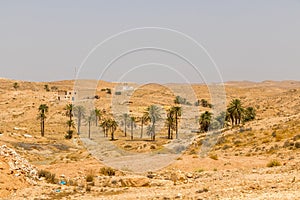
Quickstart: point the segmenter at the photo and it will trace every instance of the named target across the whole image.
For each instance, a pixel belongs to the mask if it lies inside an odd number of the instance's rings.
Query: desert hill
[[[77,199],[132,199],[136,198],[145,199],[173,199],[177,198],[212,199],[295,199],[300,198],[300,156],[300,82],[296,81],[232,82],[225,83],[227,105],[234,98],[239,98],[245,106],[252,106],[256,109],[257,115],[255,120],[234,128],[227,128],[218,138],[217,144],[208,153],[206,157],[198,156],[206,134],[198,134],[193,143],[185,152],[170,165],[158,171],[139,174],[125,169],[116,170],[115,176],[108,176],[103,169],[108,169],[103,163],[92,156],[85,146],[83,141],[76,135],[70,140],[64,139],[67,129],[65,112],[64,108],[70,100],[57,100],[57,91],[73,91],[75,81],[70,80],[42,83],[11,80],[0,78],[0,107],[1,111],[0,130],[0,198],[22,199],[26,198],[57,199],[70,197]],[[178,84],[171,84],[167,85],[151,84],[140,86],[133,83],[112,83],[101,81],[96,84],[96,94],[99,98],[94,100],[97,108],[105,109],[108,115],[113,112],[117,117],[126,111],[122,106],[126,104],[129,112],[136,116],[140,116],[148,105],[155,104],[161,104],[162,109],[166,109],[173,104],[176,94],[172,91],[183,92],[184,96],[192,105],[184,107],[183,112],[193,106],[195,101],[194,97],[211,101],[207,86],[199,84],[192,84],[193,94],[185,91],[185,86]],[[125,139],[121,122],[116,132],[116,145],[131,152],[149,152],[158,149],[169,141],[165,139],[166,127],[162,127],[158,133],[158,140],[154,142],[141,140],[130,141],[129,136]],[[46,120],[45,137],[40,137],[40,122],[37,118],[39,104],[47,104],[49,108]],[[55,174],[58,180],[67,180],[67,184],[48,183],[44,178],[37,178],[37,172],[43,169]],[[92,140],[84,139],[92,143],[98,135],[102,135],[102,129],[92,125]],[[126,90],[131,87],[137,88],[130,97],[123,94],[115,95],[124,86]],[[189,121],[180,125],[179,130],[194,129]],[[281,166],[273,167],[266,167],[272,160],[278,162]],[[89,174],[93,174],[94,184],[87,183],[86,179]],[[83,135],[87,134],[88,127],[85,122],[82,128]],[[209,109],[200,106],[196,108],[200,113]],[[135,139],[139,134],[139,126],[135,131]],[[48,84],[49,92],[44,88]],[[95,83],[91,81],[91,88]],[[16,82],[18,87],[13,87]],[[107,89],[112,90],[110,94]]]

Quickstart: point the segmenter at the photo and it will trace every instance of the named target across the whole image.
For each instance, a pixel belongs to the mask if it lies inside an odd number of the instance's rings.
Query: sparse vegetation
[[[160,120],[161,118],[160,110],[158,106],[154,105],[150,105],[152,106],[149,106],[146,110],[144,114],[145,114],[145,117],[149,118],[151,123],[153,124],[151,125],[149,125],[147,131],[148,135],[152,136],[151,137],[151,140],[155,141],[155,128],[156,122]]]
[[[272,160],[267,163],[267,167],[272,167],[281,166],[281,163],[277,160]]]
[[[110,88],[106,88],[106,92],[107,94],[111,94],[111,89]]]
[[[209,130],[209,129],[212,119],[212,113],[208,112],[210,111],[206,111],[202,114],[201,115],[199,121],[200,126],[200,130],[204,132],[210,131]]]
[[[101,100],[89,99],[95,102],[99,109],[91,110],[87,110],[87,115],[82,117],[82,133],[101,134],[101,139],[108,141],[119,148],[130,153],[161,153],[170,152],[179,153],[186,150],[185,145],[167,139],[175,139],[175,132],[185,129],[182,133],[193,133],[196,138],[187,149],[172,166],[165,171],[155,173],[151,185],[165,189],[163,184],[168,182],[169,173],[176,173],[179,181],[177,183],[179,188],[181,181],[189,187],[194,178],[204,177],[210,180],[223,174],[231,178],[232,173],[236,178],[241,172],[240,168],[251,169],[247,172],[260,175],[266,171],[261,169],[261,158],[275,157],[281,160],[267,160],[264,165],[268,167],[274,167],[282,165],[283,159],[290,167],[299,160],[296,154],[300,145],[299,125],[297,101],[287,102],[283,99],[280,106],[273,104],[271,93],[267,100],[269,105],[265,113],[261,111],[265,108],[264,103],[260,103],[261,110],[256,110],[259,106],[250,107],[260,101],[260,97],[255,101],[238,93],[236,94],[230,89],[230,96],[240,96],[241,114],[236,111],[229,113],[230,103],[226,112],[213,115],[209,107],[204,107],[200,101],[196,102],[201,106],[197,108],[173,104],[174,97],[170,96],[162,98],[161,108],[150,111],[150,106],[145,110],[146,106],[154,102],[160,102],[160,98],[143,103],[145,96],[132,97],[129,102],[135,102],[129,104],[128,117],[125,123],[121,117],[122,113],[118,113],[117,120],[113,118],[113,110],[107,103],[110,97],[103,92],[99,93]],[[100,166],[90,161],[91,155],[80,147],[81,143],[77,138],[71,141],[61,140],[63,131],[67,132],[65,136],[69,140],[76,131],[74,123],[78,118],[73,108],[63,110],[64,103],[69,100],[59,101],[54,100],[57,93],[53,93],[53,98],[49,99],[52,94],[41,91],[42,85],[38,84],[29,94],[41,93],[32,97],[32,102],[23,105],[25,114],[19,114],[20,107],[13,110],[12,102],[16,103],[23,98],[30,85],[22,82],[22,91],[18,92],[11,91],[8,102],[3,101],[2,106],[8,105],[13,111],[13,115],[24,116],[24,123],[16,117],[12,117],[15,121],[11,127],[6,127],[6,115],[2,115],[3,128],[3,134],[0,139],[9,137],[10,140],[15,142],[15,146],[27,156],[29,151],[32,155],[28,156],[31,163],[40,163],[43,167],[49,163],[54,167],[65,167],[69,170],[81,170],[72,180],[65,178],[57,178],[52,172],[39,170],[38,177],[44,177],[41,182],[58,183],[58,180],[66,180],[68,186],[75,185],[74,189],[81,192],[93,190],[91,196],[101,192],[104,196],[109,192],[126,192],[127,187],[118,188],[124,176],[131,178],[131,173],[116,171],[109,167],[100,168],[100,173],[105,176],[94,176],[94,174],[84,174],[87,168]],[[25,126],[29,118],[26,112],[33,108],[35,115],[40,102],[48,104],[51,109],[49,113],[44,109],[45,120],[44,124],[45,138],[37,137],[37,132],[40,124]],[[174,107],[186,109],[193,108],[201,111],[203,116],[189,119],[194,128],[183,120],[187,119],[180,116],[182,110],[177,116],[177,123]],[[214,145],[208,156],[209,162],[205,163],[193,158],[201,157],[202,144]],[[215,129],[221,128],[215,144],[210,140],[206,140],[207,136],[214,136]],[[286,167],[278,167],[270,171],[278,174],[287,169]],[[51,189],[51,193],[64,193],[62,184],[53,187],[61,188],[59,192]],[[202,132],[212,131],[208,133],[201,133],[194,125],[198,121]],[[151,141],[142,131],[147,126]],[[45,159],[45,153],[54,151],[54,157],[49,153],[49,158]],[[164,118],[165,127],[156,122]],[[121,167],[120,169],[135,172],[129,167]],[[200,174],[204,169],[194,170],[198,167],[203,167],[207,172]],[[129,131],[128,137],[124,137],[124,129]],[[211,183],[201,184],[198,189],[202,188]],[[262,121],[249,122],[257,117]],[[52,169],[57,173],[61,173],[61,169]],[[102,127],[101,132],[96,129],[97,125]],[[87,165],[87,167],[82,166],[78,169],[77,164]],[[291,181],[295,174],[294,168],[290,180]],[[69,88],[58,85],[69,92]],[[96,134],[95,139],[87,142],[97,142]],[[12,81],[7,86],[12,89]],[[39,110],[39,120],[43,110]],[[170,144],[171,149],[163,148]],[[287,104],[291,104],[290,108],[286,110]],[[120,119],[120,128],[116,122]],[[104,106],[107,113],[102,113]],[[97,110],[101,116],[96,117]],[[275,119],[267,118],[274,115]],[[102,138],[102,133],[108,138]],[[105,152],[108,157],[111,152]],[[237,164],[243,162],[242,167]],[[183,170],[192,170],[192,172],[187,172]],[[93,182],[97,184],[91,188]],[[65,189],[71,191],[72,187]],[[140,130],[140,135],[135,133]],[[205,93],[202,97],[208,97]],[[117,175],[117,177],[105,177]],[[210,104],[206,101],[204,105]],[[153,114],[158,110],[158,114]]]
[[[44,85],[44,88],[46,92],[49,92],[50,90],[48,85],[46,85],[48,84]]]
[[[79,135],[80,133],[80,129],[82,121],[82,119],[83,121],[86,115],[86,111],[84,106],[80,105],[77,106],[76,105],[73,109],[74,116],[77,117],[77,131]]]
[[[129,114],[125,113],[122,115],[123,119],[124,131],[125,136],[124,134],[125,138],[127,135],[127,125],[128,121],[130,118]]]
[[[214,160],[218,160],[218,158],[217,154],[210,154],[209,157],[210,158]]]
[[[19,84],[16,82],[14,82],[13,87],[16,91],[19,87]]]
[[[106,176],[114,176],[115,174],[115,170],[113,168],[109,167],[103,167],[100,169],[100,173]]]
[[[133,140],[133,130],[136,126],[136,117],[132,116],[130,118],[131,135],[131,140]]]
[[[58,87],[56,86],[51,86],[51,91],[58,91]]]
[[[41,123],[41,136],[44,137],[45,128],[45,124],[46,114],[48,111],[48,106],[45,104],[41,104],[38,109],[39,111],[38,119],[40,119]]]
[[[94,180],[94,174],[90,172],[90,174],[89,172],[86,176],[86,182],[93,182]]]
[[[195,172],[201,173],[205,171],[204,169],[200,168],[201,169],[197,169]]]
[[[193,105],[191,103],[186,100],[186,98],[183,98],[179,96],[176,96],[175,100],[174,101],[175,104],[189,105]]]
[[[49,171],[45,170],[39,170],[37,174],[39,178],[44,177],[47,182],[52,184],[56,184],[58,181],[58,179],[54,178],[57,176]]]
[[[66,113],[65,113],[68,118],[69,116],[69,120],[67,122],[68,128],[69,128],[66,135],[65,136],[66,139],[71,139],[73,135],[73,132],[75,131],[71,130],[71,128],[75,128],[75,124],[73,120],[73,111],[74,107],[73,104],[67,104],[65,108]]]
[[[90,116],[87,116],[88,130],[88,137],[90,140],[91,136],[91,125],[92,121],[94,121],[96,117],[95,114],[94,110],[93,112],[92,110],[89,115]]]

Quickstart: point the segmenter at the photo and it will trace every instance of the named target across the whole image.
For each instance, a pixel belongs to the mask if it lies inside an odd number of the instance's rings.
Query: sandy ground
[[[240,127],[229,129],[218,136],[218,141],[204,157],[200,156],[202,143],[206,136],[202,134],[196,134],[193,143],[182,155],[171,160],[170,164],[158,170],[149,170],[147,166],[159,164],[157,160],[142,160],[137,171],[126,169],[123,165],[129,161],[114,160],[116,171],[115,176],[105,176],[101,170],[105,165],[105,160],[101,160],[102,153],[96,145],[92,147],[97,140],[95,134],[103,135],[100,128],[92,127],[92,140],[86,138],[82,140],[77,137],[71,140],[63,139],[66,131],[66,117],[63,109],[68,102],[56,100],[56,92],[46,92],[43,88],[45,84],[65,90],[71,90],[73,86],[73,81],[66,81],[47,83],[34,83],[17,81],[21,87],[15,90],[11,87],[15,81],[0,78],[0,107],[2,111],[0,117],[0,146],[4,145],[16,151],[19,157],[29,161],[38,170],[44,169],[56,175],[57,181],[66,180],[68,184],[66,185],[48,183],[44,178],[37,179],[25,172],[21,166],[17,169],[11,169],[11,156],[0,156],[0,198],[7,199],[300,199],[300,115],[300,82],[292,81],[277,82],[267,81],[261,83],[243,82],[230,82],[225,84],[227,103],[233,98],[240,98],[245,106],[254,106],[257,110],[257,119]],[[164,108],[172,104],[174,96],[168,87],[163,87],[153,84],[140,87],[130,98],[129,110],[137,116],[149,104],[160,102]],[[123,137],[122,127],[116,131],[117,140],[111,143],[123,151],[130,144],[129,153],[142,153],[155,151],[168,142],[165,138],[167,129],[162,128],[158,135],[157,142],[149,142],[146,135],[144,140],[137,140],[140,133],[139,126],[135,131],[135,141]],[[101,97],[95,103],[98,108],[104,108],[109,112],[113,97],[100,89],[111,87],[114,95],[114,83],[101,82],[98,86],[97,94]],[[44,138],[40,137],[40,125],[37,119],[37,108],[42,102],[49,105],[46,122],[46,134]],[[197,98],[204,98],[209,100],[209,94],[205,85],[193,85]],[[182,120],[180,132],[194,128],[191,122]],[[268,163],[273,160],[279,161],[280,166],[267,167]],[[94,176],[93,184],[87,182],[86,178],[90,173]],[[176,91],[182,90],[181,85],[173,85]],[[144,158],[136,156],[133,162],[138,162]],[[87,127],[83,127],[83,136],[86,137]],[[208,108],[197,107],[201,112]]]

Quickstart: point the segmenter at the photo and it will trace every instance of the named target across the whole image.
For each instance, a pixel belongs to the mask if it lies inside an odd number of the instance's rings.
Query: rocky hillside
[[[170,165],[160,170],[137,174],[131,171],[110,169],[92,156],[77,136],[70,140],[63,139],[67,129],[64,107],[69,101],[57,100],[57,90],[64,90],[69,91],[73,89],[74,81],[64,81],[44,83],[27,82],[4,79],[0,79],[0,194],[0,198],[25,199],[58,199],[70,197],[77,199],[132,199],[136,198],[145,199],[186,199],[190,198],[199,199],[295,199],[300,198],[300,124],[300,82],[294,81],[285,81],[281,82],[267,81],[259,83],[247,82],[231,82],[225,83],[226,96],[227,103],[234,98],[239,98],[245,106],[253,106],[257,111],[257,119],[244,125],[233,128],[229,128],[218,137],[217,143],[204,158],[200,156],[202,143],[205,139],[206,134],[198,134],[193,143],[182,156],[178,158]],[[156,84],[150,84],[142,86],[138,86],[127,102],[120,102],[127,105],[132,114],[139,115],[147,105],[160,103],[164,109],[172,104],[176,94],[171,91],[186,92],[185,87],[179,84],[172,84],[167,87]],[[113,143],[132,152],[146,152],[158,149],[165,143],[166,129],[162,128],[158,135],[158,142],[153,142],[136,140],[132,141],[123,137],[123,131],[121,127],[115,132],[118,139]],[[109,113],[113,108],[111,102],[117,99],[116,93],[120,84],[100,81],[97,86],[95,105],[99,108],[103,108]],[[45,138],[40,136],[40,123],[37,117],[39,104],[46,104],[50,107],[46,120]],[[198,99],[207,99],[210,103],[210,97],[206,85],[191,85]],[[94,134],[102,134],[101,129],[93,126],[91,143]],[[179,130],[193,129],[189,123],[183,123]],[[193,104],[194,100],[191,95],[182,96]],[[208,108],[197,107],[201,113]],[[83,127],[83,134],[87,134],[87,128]],[[47,84],[50,91],[44,90]],[[111,94],[107,93],[107,88],[111,90]],[[18,87],[13,87],[16,82]],[[126,87],[132,86],[128,83]]]

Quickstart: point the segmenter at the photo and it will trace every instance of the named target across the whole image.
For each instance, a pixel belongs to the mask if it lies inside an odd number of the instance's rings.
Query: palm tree
[[[135,121],[136,123],[136,118],[133,116],[131,116],[130,119],[131,135],[131,140],[133,140],[133,128],[136,126]]]
[[[174,114],[175,126],[176,135],[176,139],[178,139],[178,119],[181,115],[182,114],[182,110],[180,106],[174,106],[170,108],[172,109],[170,110],[174,111],[172,113]]]
[[[144,114],[141,118],[141,133],[140,138],[144,137],[143,136],[143,125],[149,121],[150,121],[150,119],[148,115],[146,114]]]
[[[204,99],[201,99],[200,102],[201,106],[204,107],[208,107],[208,101]]]
[[[73,115],[73,111],[74,107],[73,104],[67,104],[65,108],[66,112],[66,116],[69,117],[69,121],[67,122],[69,129],[68,133],[69,132],[71,131],[72,123],[74,126],[74,123],[72,119]]]
[[[75,128],[75,125],[73,120],[69,120],[68,119],[67,124],[69,128],[69,129],[66,135],[65,136],[66,139],[71,139],[73,134],[73,130],[70,130],[71,126],[73,128]]]
[[[174,100],[174,103],[177,104],[181,104],[181,100],[182,100],[180,96],[176,96]]]
[[[104,136],[105,137],[109,136],[108,135],[109,124],[109,120],[107,119],[103,119],[103,120],[100,125],[100,127],[102,127],[103,128]]]
[[[211,125],[212,117],[212,113],[208,112],[210,111],[206,111],[202,114],[201,115],[199,120],[200,128],[201,130],[205,132],[207,132],[209,129],[210,123]]]
[[[227,111],[225,113],[224,111],[222,112],[216,117],[215,118],[216,123],[217,121],[217,127],[215,128],[223,128],[228,125],[228,123],[229,115]]]
[[[244,120],[245,122],[250,121],[255,119],[256,115],[256,110],[252,107],[248,107],[245,109],[245,113]]]
[[[91,111],[89,116],[87,117],[88,127],[89,128],[88,131],[88,138],[90,138],[91,128],[91,122],[95,120],[95,118],[97,118],[95,115],[95,111]]]
[[[244,109],[242,106],[241,101],[238,99],[233,99],[230,104],[227,110],[232,123],[232,127],[235,124],[236,125],[240,124],[242,117],[243,117]]]
[[[75,106],[74,109],[74,114],[77,118],[77,131],[79,135],[80,133],[80,131],[81,123],[85,116],[85,107],[81,106],[83,105],[77,105],[79,106]]]
[[[124,123],[124,127],[125,137],[127,136],[127,125],[128,119],[131,117],[126,113],[125,113],[121,116],[123,116]]]
[[[111,139],[112,141],[115,140],[114,136],[114,132],[115,132],[118,126],[118,123],[113,119],[109,119],[109,126],[111,130]]]
[[[44,122],[46,117],[45,113],[49,112],[48,111],[48,106],[45,104],[41,104],[38,109],[40,113],[39,114],[39,118],[41,121],[41,136],[44,137],[45,124]]]
[[[103,115],[103,111],[100,110],[96,108],[94,111],[95,115],[95,125],[98,126],[98,121],[100,121],[101,120]]]
[[[168,127],[168,139],[173,139],[173,135],[174,123],[174,113],[173,113],[174,111],[172,109],[168,109],[167,114],[166,124]]]
[[[145,115],[150,118],[150,123],[151,121],[152,125],[149,129],[148,132],[150,135],[152,140],[155,141],[155,123],[159,120],[161,119],[160,111],[159,107],[155,105],[153,105],[149,106],[146,110]]]

